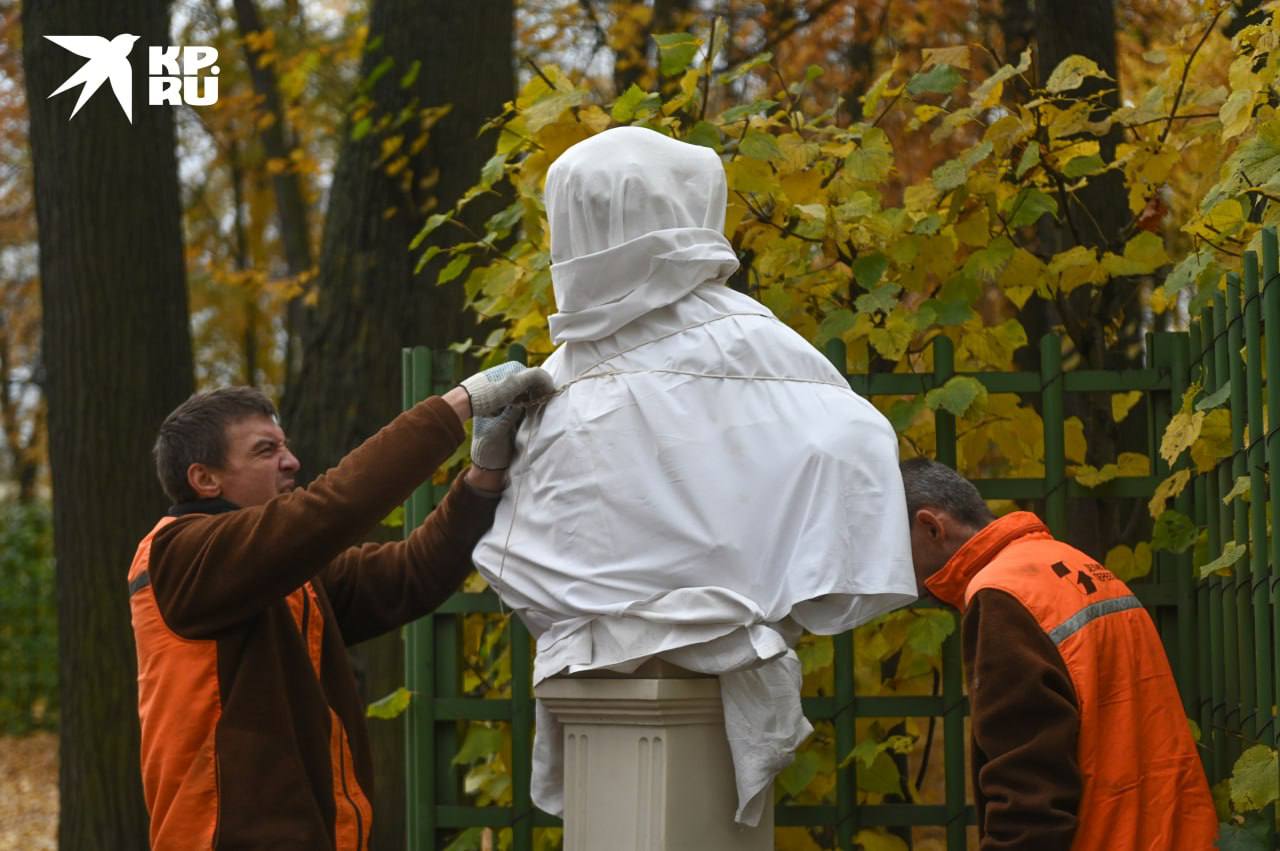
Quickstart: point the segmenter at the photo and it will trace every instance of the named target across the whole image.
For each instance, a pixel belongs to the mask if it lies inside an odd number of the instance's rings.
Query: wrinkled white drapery
[[[726,177],[717,154],[642,128],[609,129],[568,149],[550,168],[545,188],[558,313],[549,318],[553,339],[560,346],[544,364],[562,390],[545,405],[529,413],[517,437],[517,458],[494,524],[475,550],[476,565],[505,603],[520,615],[537,639],[535,683],[555,674],[605,668],[627,673],[655,656],[696,672],[719,675],[739,797],[738,821],[754,826],[769,801],[764,793],[812,729],[800,710],[800,664],[792,647],[803,630],[836,634],[913,600],[916,593],[896,437],[890,425],[821,355],[758,302],[723,285],[739,264],[723,232],[726,203]],[[538,707],[532,800],[551,814],[563,812],[560,727]]]

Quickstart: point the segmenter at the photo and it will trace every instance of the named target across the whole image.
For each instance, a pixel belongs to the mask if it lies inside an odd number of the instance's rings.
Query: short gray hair
[[[948,466],[925,457],[918,457],[904,461],[900,465],[905,491],[909,518],[913,520],[918,509],[927,507],[943,510],[959,521],[975,529],[981,529],[993,521],[994,516],[974,485]]]

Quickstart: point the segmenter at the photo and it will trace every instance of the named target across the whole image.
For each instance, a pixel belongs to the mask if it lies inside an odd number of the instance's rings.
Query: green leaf
[[[614,103],[611,110],[611,116],[615,122],[622,124],[628,124],[641,112],[653,112],[661,106],[661,97],[657,94],[649,94],[633,83]]]
[[[739,147],[740,152],[746,156],[756,159],[763,160],[783,159],[783,154],[776,141],[772,135],[758,130],[750,130],[741,141]]]
[[[1216,572],[1228,570],[1243,558],[1247,551],[1246,547],[1232,540],[1225,543],[1222,554],[1215,559],[1202,565],[1199,570],[1199,579],[1204,579]]]
[[[1049,77],[1046,87],[1048,91],[1055,94],[1073,90],[1080,87],[1088,77],[1111,79],[1093,60],[1081,55],[1072,55],[1062,60]]]
[[[1224,385],[1212,394],[1203,398],[1195,404],[1194,411],[1205,411],[1222,406],[1231,397],[1231,383],[1229,379]]]
[[[459,254],[454,256],[441,272],[436,282],[438,285],[442,285],[458,277],[468,266],[471,260],[471,256],[467,254]]]
[[[797,753],[794,760],[778,776],[778,783],[787,794],[794,797],[803,792],[818,774],[823,767],[821,758],[813,751],[805,750]]]
[[[1040,145],[1034,141],[1030,141],[1024,149],[1022,154],[1019,159],[1015,172],[1016,178],[1020,180],[1026,173],[1040,163],[1041,159]]]
[[[927,93],[940,94],[949,93],[964,80],[963,76],[951,66],[944,63],[935,66],[926,71],[915,74],[908,82],[906,86],[907,93],[914,97]]]
[[[720,117],[720,123],[725,124],[730,124],[750,115],[766,113],[774,108],[778,102],[773,100],[763,99],[746,104],[735,106],[723,112]]]
[[[1008,223],[1009,227],[1014,228],[1028,226],[1034,224],[1046,213],[1052,216],[1056,219],[1058,214],[1058,204],[1052,197],[1033,187],[1023,187],[1011,202]]]
[[[943,409],[958,417],[964,417],[972,408],[984,406],[988,395],[985,386],[976,379],[968,376],[955,376],[946,382],[942,387],[931,390],[926,394],[926,403],[931,410]]]
[[[1204,276],[1211,274],[1216,277],[1217,264],[1211,249],[1201,249],[1188,255],[1176,265],[1166,278],[1163,287],[1167,295],[1173,296],[1193,283],[1199,283]]]
[[[442,214],[434,214],[427,219],[422,228],[413,239],[410,244],[409,249],[413,250],[417,249],[424,239],[442,224],[451,219],[452,213],[444,213]]]
[[[861,256],[853,262],[852,269],[857,284],[864,289],[870,290],[876,286],[887,269],[889,261],[884,254],[878,252]]]
[[[1280,799],[1280,752],[1263,745],[1255,745],[1244,752],[1236,762],[1231,776],[1231,803],[1236,810],[1242,812],[1262,809],[1272,802]]]
[[[487,187],[491,186],[503,177],[505,169],[507,155],[499,153],[487,160],[481,171],[481,183]]]
[[[1094,154],[1086,156],[1075,157],[1068,162],[1062,171],[1065,176],[1072,179],[1094,174],[1105,170],[1106,165],[1099,155]]]
[[[1237,477],[1232,488],[1222,499],[1224,504],[1228,504],[1237,498],[1242,498],[1246,503],[1252,501],[1251,484],[1251,477],[1246,475]]]
[[[855,301],[855,307],[860,313],[891,312],[898,302],[897,297],[902,288],[893,283],[887,283],[859,296]]]
[[[483,846],[484,827],[471,827],[461,833],[446,846],[442,851],[479,851]]]
[[[864,132],[857,149],[850,153],[845,161],[845,166],[855,178],[866,181],[879,182],[886,178],[893,167],[893,148],[887,134],[879,128],[870,128]]]
[[[471,724],[468,729],[466,736],[462,745],[451,761],[451,765],[469,765],[487,757],[499,753],[503,744],[503,734],[501,728],[485,726],[480,724]]]
[[[937,658],[941,651],[942,643],[955,631],[955,620],[949,611],[937,609],[925,609],[914,612],[920,617],[915,618],[908,629],[905,645],[915,652],[931,658]]]
[[[720,85],[731,83],[741,78],[755,68],[768,63],[773,59],[773,52],[765,51],[741,63],[732,69],[720,75],[716,82]]]
[[[444,249],[437,245],[432,245],[424,252],[415,265],[414,274],[416,275],[422,272],[426,265],[438,254],[443,253]]]
[[[1162,550],[1178,554],[1185,552],[1193,546],[1199,533],[1199,529],[1191,518],[1175,510],[1165,510],[1156,520],[1153,531],[1152,546],[1153,550]]]
[[[402,527],[404,523],[404,506],[400,505],[395,508],[385,517],[380,521],[380,525],[398,529]]]
[[[894,402],[885,414],[894,428],[896,433],[901,434],[909,428],[926,405],[924,395],[918,395],[909,400],[899,400]]]
[[[351,132],[351,137],[352,141],[359,141],[365,137],[371,130],[373,121],[371,116],[365,116],[355,124]]]
[[[1271,851],[1272,846],[1269,840],[1270,830],[1264,819],[1257,818],[1246,820],[1244,826],[1227,822],[1220,824],[1220,832],[1215,848],[1219,851]]]
[[[403,713],[408,707],[414,694],[404,687],[400,687],[386,696],[369,704],[366,709],[366,716],[371,718],[394,719]]]
[[[825,636],[814,636],[813,638],[798,645],[796,651],[801,662],[803,675],[808,675],[831,666],[834,659],[834,646],[832,640]]]
[[[827,314],[819,327],[817,335],[819,345],[842,334],[854,325],[855,317],[851,310],[843,308]]]
[[[415,58],[412,62],[408,71],[401,76],[399,83],[400,89],[407,89],[413,85],[417,78],[421,68],[421,61]]]
[[[678,33],[660,34],[653,37],[658,47],[660,58],[660,73],[665,76],[673,76],[683,73],[695,57],[702,43],[700,39],[689,33],[680,32]]]
[[[722,139],[719,129],[709,121],[698,121],[686,135],[683,141],[712,149],[718,152],[722,150]]]

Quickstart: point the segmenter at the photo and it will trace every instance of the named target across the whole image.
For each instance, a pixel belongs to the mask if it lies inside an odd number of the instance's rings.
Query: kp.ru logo
[[[176,105],[209,106],[218,100],[218,50],[207,46],[150,46],[148,52],[148,101],[150,105]],[[79,85],[82,89],[70,117],[74,117],[92,95],[107,82],[130,123],[132,123],[132,68],[128,57],[139,36],[121,33],[111,40],[98,36],[44,36],[49,40],[69,51],[88,60],[84,65],[50,94],[50,98]],[[200,76],[207,68],[209,76]]]

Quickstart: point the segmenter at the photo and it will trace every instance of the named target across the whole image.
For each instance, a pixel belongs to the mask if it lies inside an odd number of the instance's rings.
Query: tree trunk
[[[1082,287],[1057,303],[1053,309],[1030,314],[1029,336],[1045,331],[1033,320],[1036,316],[1047,325],[1052,317],[1060,321],[1085,369],[1113,369],[1140,367],[1143,330],[1138,302],[1139,282],[1134,277],[1113,278],[1100,288]],[[1108,88],[1103,112],[1120,106],[1114,0],[1039,0],[1035,4],[1037,76],[1042,85],[1061,60],[1076,53],[1094,60],[1115,82],[1090,80],[1074,94],[1082,96]],[[1065,205],[1065,194],[1059,194],[1061,224],[1040,228],[1040,241],[1047,252],[1057,253],[1078,245],[1121,253],[1131,218],[1122,174],[1113,170],[1094,177]],[[1076,546],[1100,559],[1117,543],[1133,544],[1143,533],[1143,523],[1149,524],[1144,505],[1135,500],[1082,499],[1070,513],[1068,539]],[[1114,462],[1121,451],[1147,451],[1144,421],[1140,411],[1118,426],[1112,419],[1109,393],[1068,399],[1068,414],[1080,416],[1089,439],[1086,461],[1095,466]],[[1100,155],[1104,162],[1112,163],[1120,136],[1117,130],[1100,139]]]
[[[312,268],[313,262],[306,202],[300,175],[290,168],[273,175],[272,180],[278,222],[288,275],[292,277],[300,276]],[[267,158],[288,161],[295,142],[280,99],[278,84],[273,66],[262,67],[258,61],[260,52],[251,48],[246,40],[245,53],[255,94],[261,102],[259,107],[264,114],[272,116],[272,121],[259,133]],[[286,343],[283,374],[286,387],[293,381],[300,366],[300,343],[306,330],[301,326],[305,318],[301,295],[288,301],[286,318]],[[234,0],[234,10],[241,39],[264,30],[256,0]]]
[[[136,659],[131,633],[125,576],[138,541],[164,512],[165,503],[149,452],[161,420],[193,390],[193,369],[185,282],[173,112],[146,104],[145,68],[147,46],[169,44],[168,4],[162,0],[59,0],[26,0],[23,40],[40,253],[44,351],[57,568],[61,723],[59,840],[61,848],[147,848],[147,818],[141,793],[136,692]],[[42,37],[48,34],[97,34],[110,38],[121,32],[140,35],[130,55],[134,71],[132,126],[106,85],[68,122],[76,92],[49,99],[50,93],[86,62]]]
[[[474,333],[475,323],[465,310],[461,279],[439,288],[434,283],[443,262],[438,260],[417,275],[408,245],[432,210],[448,209],[476,180],[493,147],[492,135],[476,139],[477,130],[514,97],[513,0],[479,0],[466,4],[431,3],[424,0],[374,0],[370,14],[369,44],[362,62],[362,80],[390,58],[392,65],[365,94],[375,108],[369,115],[371,130],[357,140],[353,135],[354,121],[348,121],[332,185],[319,262],[316,306],[308,320],[299,378],[286,388],[284,410],[287,426],[308,475],[317,475],[393,417],[400,410],[400,349],[418,343],[440,348]],[[403,724],[374,721],[370,730],[375,762],[374,848],[388,849],[404,847]],[[403,649],[399,635],[393,633],[357,648],[355,663],[362,673],[366,698],[377,698],[403,684]],[[383,154],[383,142],[403,134],[402,151],[411,152],[416,119],[397,127],[395,116],[451,102],[452,110],[431,129],[429,144],[390,175]],[[497,205],[482,198],[468,207],[468,223],[478,230]],[[432,235],[437,244],[458,240],[455,231],[448,227]],[[411,77],[414,60],[424,63]]]

